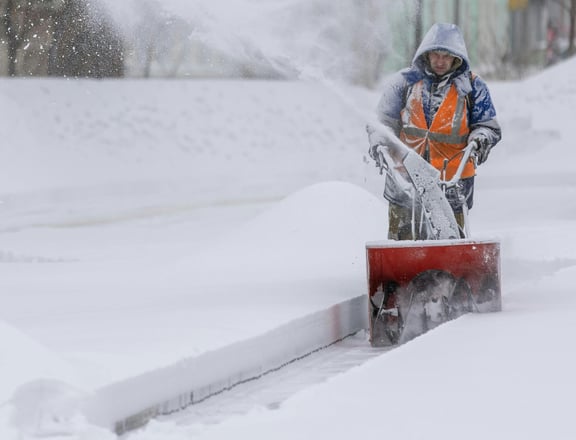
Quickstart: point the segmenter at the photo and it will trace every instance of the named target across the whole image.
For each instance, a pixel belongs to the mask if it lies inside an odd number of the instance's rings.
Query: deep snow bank
[[[372,239],[379,240],[385,237],[387,229],[387,206],[384,201],[360,187],[344,182],[331,181],[312,185],[290,195],[253,219],[217,240],[202,256],[213,269],[222,264],[227,267],[227,278],[235,280],[272,280],[280,278],[332,278],[336,274],[352,273],[363,274],[365,270],[365,254],[364,243]]]
[[[156,298],[149,312],[153,323],[161,322],[165,311],[174,320],[174,306],[186,317],[185,327],[174,334],[164,333],[164,339],[184,338],[192,356],[158,364],[169,357],[159,354],[152,364],[144,353],[139,371],[83,395],[68,398],[69,390],[79,382],[70,379],[70,385],[44,381],[41,373],[16,380],[25,392],[17,405],[20,419],[63,420],[62,424],[40,424],[38,429],[77,432],[79,420],[86,416],[93,423],[121,431],[146,421],[149,417],[182,408],[210,394],[263,373],[366,327],[365,280],[365,242],[382,238],[386,205],[364,189],[345,182],[325,182],[308,187],[289,196],[249,222],[233,229],[205,249],[195,249],[194,256],[173,261],[135,278],[116,278],[116,288],[135,290],[141,308],[145,284],[148,293],[144,305]],[[76,261],[73,274],[66,271],[70,263],[56,262],[43,276],[58,274],[60,266],[67,272],[66,285],[54,291],[49,306],[44,309],[45,332],[41,323],[35,323],[36,337],[43,338],[50,333],[52,342],[65,337],[55,335],[49,316],[56,303],[58,308],[57,319],[63,311],[74,316],[74,308],[79,306],[85,312],[96,306],[100,322],[106,322],[106,328],[76,329],[79,347],[82,351],[100,351],[103,359],[107,359],[106,343],[114,350],[125,348],[133,352],[137,342],[149,352],[162,351],[153,344],[157,327],[135,329],[138,341],[123,340],[114,320],[107,320],[98,304],[104,302],[107,308],[116,303],[123,312],[117,324],[123,327],[129,322],[145,322],[131,315],[142,313],[137,306],[133,311],[135,298],[116,295],[114,279],[91,283],[89,272],[78,271],[82,264]],[[58,301],[57,296],[69,288],[78,302],[78,292],[90,286],[85,292],[96,302],[67,303]],[[170,283],[178,283],[178,290],[186,292],[175,304],[167,293]],[[86,395],[85,414],[79,412]],[[25,363],[26,359],[15,356],[15,362]],[[55,280],[46,280],[40,284],[53,284]],[[69,333],[69,326],[63,325],[61,330]],[[217,328],[223,321],[227,328]],[[29,302],[22,307],[34,308]],[[44,356],[57,356],[47,351]],[[47,389],[49,396],[41,396]]]
[[[327,182],[311,186],[289,196],[256,218],[223,237],[212,247],[202,252],[202,265],[199,261],[179,263],[189,274],[191,264],[206,278],[218,279],[223,289],[217,296],[220,307],[214,319],[226,309],[228,299],[237,304],[238,284],[251,280],[253,284],[247,284],[246,297],[255,296],[257,304],[249,303],[248,307],[260,307],[267,320],[276,316],[276,324],[248,339],[243,339],[242,334],[235,335],[237,342],[157,370],[102,388],[91,398],[87,411],[91,420],[102,426],[114,426],[119,432],[136,427],[153,416],[176,411],[240,382],[253,378],[366,327],[367,311],[364,294],[365,254],[364,244],[370,236],[381,237],[385,215],[385,205],[373,195],[354,185],[342,182]],[[316,284],[303,291],[273,289],[273,282],[285,284],[296,279],[314,279]],[[356,289],[331,291],[328,280],[348,275],[356,280]],[[286,314],[285,306],[297,302],[305,305],[314,313]],[[264,294],[256,285],[272,287]],[[236,306],[234,313],[243,315]]]
[[[287,173],[301,175],[303,184],[313,183],[305,174],[312,164],[317,174],[331,179],[349,176],[362,166],[359,156],[365,148],[364,121],[350,109],[350,103],[342,100],[330,90],[315,83],[297,82],[237,81],[134,80],[108,81],[41,79],[1,79],[0,94],[5,104],[0,111],[6,129],[3,140],[3,160],[0,164],[0,190],[2,195],[24,190],[45,190],[71,186],[75,188],[106,184],[171,180],[196,181],[204,191],[212,193],[241,179],[240,191],[254,183],[288,178]],[[205,186],[207,179],[216,187]]]
[[[0,321],[0,359],[0,369],[2,376],[0,383],[0,402],[13,393],[20,384],[42,377],[67,381],[77,381],[73,367],[52,351],[14,327],[5,322]]]

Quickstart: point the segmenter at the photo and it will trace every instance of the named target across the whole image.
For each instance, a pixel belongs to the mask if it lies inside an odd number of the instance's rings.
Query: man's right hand
[[[378,148],[380,145],[381,144],[377,144],[375,145],[371,145],[368,152],[370,157],[374,160],[377,161],[379,160],[379,155]]]
[[[380,149],[380,147],[390,145],[390,136],[387,134],[385,129],[379,129],[369,124],[366,127],[366,129],[370,145],[368,153],[369,155],[375,162],[376,167],[380,169],[380,174],[383,174],[385,169],[387,169],[387,164],[383,153]]]
[[[375,160],[379,160],[378,146],[382,145],[385,146],[390,144],[390,137],[383,129],[379,129],[371,125],[367,125],[366,130],[368,134],[369,144],[370,144],[369,153],[370,157]]]

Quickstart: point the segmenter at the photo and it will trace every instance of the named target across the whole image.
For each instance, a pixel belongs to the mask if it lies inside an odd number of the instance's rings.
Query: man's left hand
[[[489,155],[492,146],[486,136],[480,135],[471,140],[475,143],[474,155],[476,155],[478,164],[479,165],[485,162]]]

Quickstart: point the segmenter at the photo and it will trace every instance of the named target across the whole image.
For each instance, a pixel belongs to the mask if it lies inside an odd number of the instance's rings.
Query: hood
[[[462,60],[462,64],[456,70],[462,72],[469,70],[469,60],[465,43],[463,36],[459,27],[453,24],[445,23],[435,23],[429,30],[424,37],[415,54],[412,63],[417,68],[423,70],[427,65],[425,54],[430,51],[437,50],[444,50],[449,52]]]

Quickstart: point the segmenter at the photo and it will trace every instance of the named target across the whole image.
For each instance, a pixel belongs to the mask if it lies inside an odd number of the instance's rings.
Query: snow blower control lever
[[[440,182],[441,188],[450,188],[456,186],[461,179],[462,173],[465,166],[471,157],[473,158],[475,168],[477,163],[476,152],[476,142],[470,142],[462,151],[462,157],[460,161],[459,165],[454,176],[450,180],[446,180],[442,179]],[[445,159],[443,168],[442,175],[445,176],[445,172],[448,164],[453,159]],[[456,157],[460,155],[460,153],[458,153]]]

